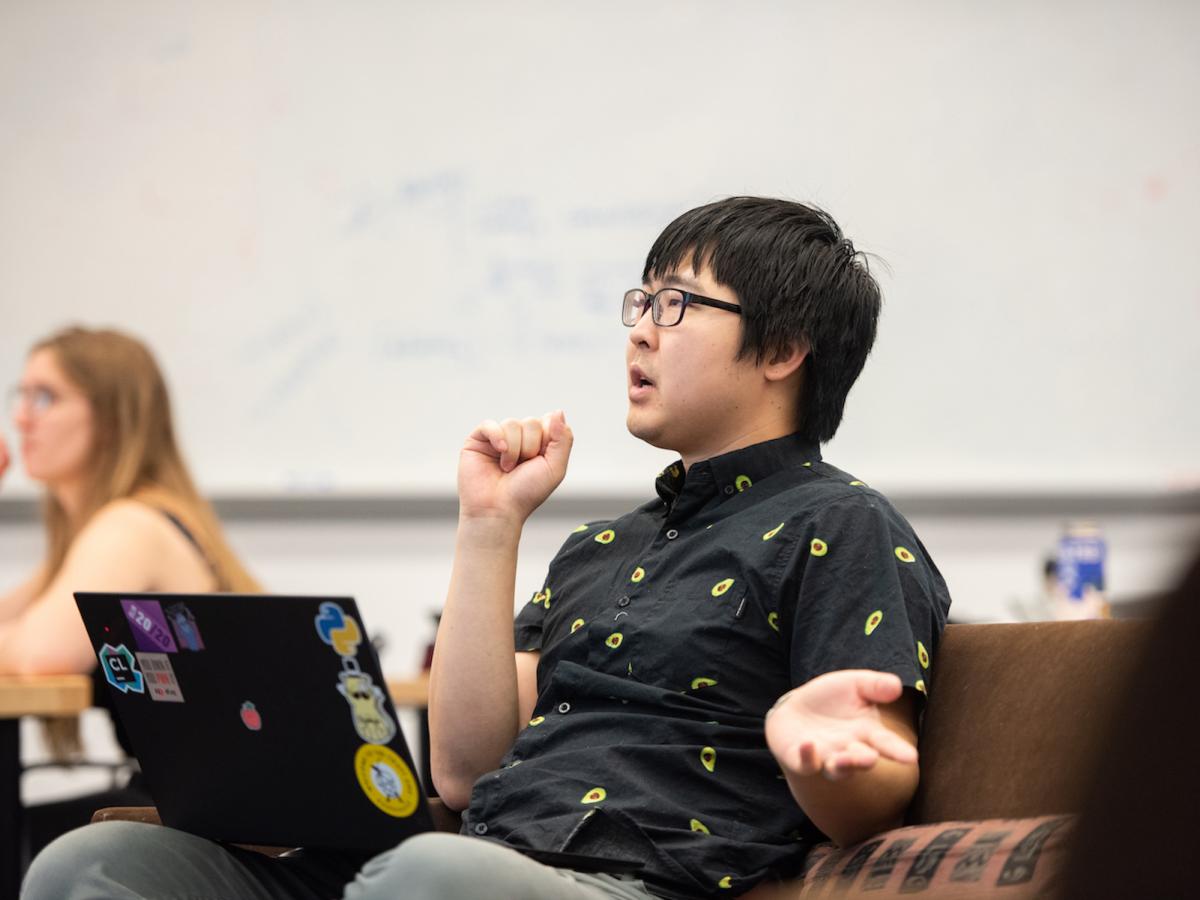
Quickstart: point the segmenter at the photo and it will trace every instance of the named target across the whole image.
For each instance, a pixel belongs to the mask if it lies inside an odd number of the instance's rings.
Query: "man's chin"
[[[629,433],[636,438],[656,448],[669,450],[673,449],[669,444],[663,429],[655,426],[642,420],[631,410],[626,422]]]

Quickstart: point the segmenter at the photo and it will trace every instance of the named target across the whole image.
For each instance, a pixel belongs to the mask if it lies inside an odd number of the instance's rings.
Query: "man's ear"
[[[784,381],[799,370],[810,353],[810,347],[807,341],[793,341],[785,348],[777,352],[764,366],[764,375],[768,381]]]

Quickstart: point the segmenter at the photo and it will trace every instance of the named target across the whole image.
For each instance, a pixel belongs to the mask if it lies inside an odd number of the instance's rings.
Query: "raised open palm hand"
[[[903,690],[898,676],[869,670],[842,670],[824,674],[785,694],[768,714],[765,727],[768,746],[785,772],[805,776],[820,773],[833,780],[844,778],[856,771],[872,768],[881,756],[903,763],[916,763],[917,749],[885,725],[878,706],[898,700]]]

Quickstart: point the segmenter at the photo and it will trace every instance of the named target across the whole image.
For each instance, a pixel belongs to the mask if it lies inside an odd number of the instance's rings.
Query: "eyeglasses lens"
[[[634,289],[626,292],[623,299],[622,314],[622,323],[629,327],[636,325],[645,310],[648,299],[644,291]]]
[[[681,319],[685,305],[682,291],[666,289],[657,293],[654,298],[654,306],[653,313],[655,323],[664,327],[675,326]]]

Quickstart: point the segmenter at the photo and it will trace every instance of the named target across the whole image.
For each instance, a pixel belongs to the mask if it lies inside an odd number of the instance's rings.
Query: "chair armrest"
[[[458,833],[461,828],[461,813],[450,808],[439,798],[435,797],[428,800],[429,807],[435,830],[442,832]]]
[[[152,806],[142,807],[108,807],[99,809],[94,812],[91,821],[94,823],[106,821],[126,821],[139,822],[147,824],[161,825],[162,823],[156,808]]]

